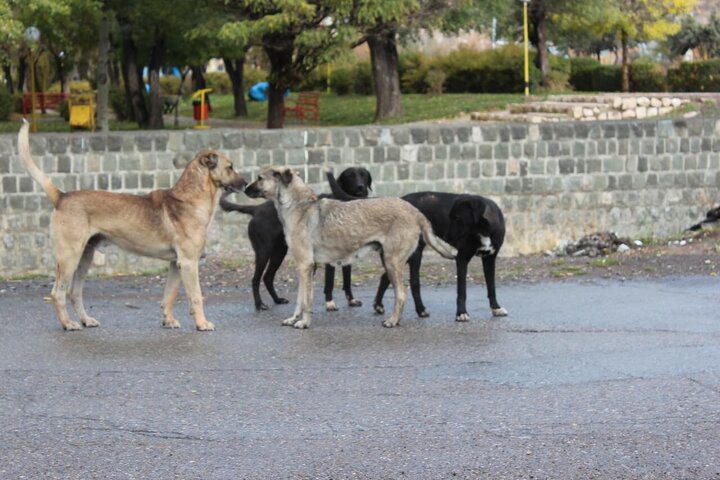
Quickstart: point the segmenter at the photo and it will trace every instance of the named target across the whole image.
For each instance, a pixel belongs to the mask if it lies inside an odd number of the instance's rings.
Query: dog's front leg
[[[163,326],[167,328],[179,328],[180,324],[174,316],[173,311],[174,304],[177,297],[181,279],[180,271],[176,261],[172,261],[169,266],[167,278],[161,305],[164,317]]]
[[[305,296],[305,292],[306,284],[303,279],[303,270],[301,266],[298,266],[297,269],[298,284],[298,288],[295,309],[293,315],[287,319],[283,320],[282,325],[287,326],[293,326],[298,320],[302,312],[302,307]]]
[[[465,254],[465,252],[461,252],[456,258],[457,291],[456,308],[456,321],[461,322],[467,322],[470,318],[466,307],[467,285],[467,271],[469,262],[472,257]]]
[[[180,257],[179,262],[179,266],[181,277],[183,282],[190,307],[190,312],[194,317],[196,325],[196,329],[200,331],[210,331],[214,330],[214,324],[208,321],[205,316],[203,306],[203,300],[199,280],[198,259],[189,259]]]
[[[493,316],[498,317],[507,316],[508,314],[507,310],[499,305],[496,298],[495,279],[495,266],[497,253],[483,257],[482,256],[484,274],[487,287],[488,298]]]
[[[289,326],[290,325],[301,329],[308,328],[310,324],[310,317],[312,305],[312,290],[313,264],[298,265],[297,271],[299,283],[296,307],[293,316],[283,321],[283,325]]]

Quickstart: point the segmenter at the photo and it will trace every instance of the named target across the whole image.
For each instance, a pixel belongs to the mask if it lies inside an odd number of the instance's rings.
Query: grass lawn
[[[435,96],[420,94],[403,94],[402,99],[405,115],[386,122],[394,124],[455,117],[461,114],[485,110],[503,109],[507,104],[523,102],[523,94],[446,94]],[[375,106],[375,97],[354,95],[340,96],[333,94],[324,94],[320,101],[320,126],[342,126],[372,124]],[[211,118],[234,119],[233,102],[232,95],[219,95],[211,95]],[[248,102],[249,121],[264,123],[267,115],[267,102]],[[192,116],[192,108],[190,100],[184,100],[179,108],[182,116]],[[296,99],[296,94],[290,94],[290,100]]]
[[[38,132],[71,132],[69,123],[58,116],[54,114],[47,114],[45,115],[38,115],[37,126],[38,124]],[[13,115],[13,120],[0,122],[0,133],[17,133],[20,128],[22,115]],[[138,129],[137,123],[133,122],[126,122],[110,121],[109,126],[111,130],[115,131],[134,130]]]

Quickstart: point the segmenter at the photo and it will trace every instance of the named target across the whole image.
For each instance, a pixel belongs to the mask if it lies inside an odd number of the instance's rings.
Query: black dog
[[[431,223],[435,234],[459,250],[456,258],[457,276],[457,321],[468,321],[469,317],[466,307],[466,287],[467,267],[473,256],[481,256],[489,301],[493,316],[506,316],[508,312],[497,303],[495,287],[495,267],[497,255],[504,241],[505,225],[503,214],[497,204],[491,200],[480,196],[430,192],[418,192],[401,197],[410,203],[423,213]],[[411,290],[417,312],[420,317],[427,317],[429,314],[422,301],[420,293],[420,269],[425,243],[421,238],[417,248],[409,260]],[[385,313],[382,301],[385,292],[389,285],[387,275],[383,274],[374,302],[374,310],[380,314]],[[333,178],[328,173],[328,179],[335,198],[349,201],[353,198],[340,191]]]
[[[221,208],[226,212],[233,211],[253,215],[248,227],[248,235],[255,254],[255,269],[252,281],[252,289],[256,310],[265,310],[269,307],[262,302],[259,289],[261,276],[274,302],[278,304],[288,303],[287,299],[278,296],[274,288],[274,277],[287,253],[288,247],[285,240],[283,228],[272,201],[268,201],[258,205],[241,205],[229,202],[224,194],[220,201]],[[366,198],[372,188],[372,176],[365,168],[352,167],[343,171],[335,184],[335,189],[341,192],[343,196],[355,199]],[[326,310],[333,311],[338,309],[332,297],[334,284],[335,266],[325,265],[325,290]],[[342,266],[343,276],[343,288],[350,307],[362,306],[361,301],[353,297],[351,286],[351,265]],[[333,195],[320,195],[320,198],[333,198]]]

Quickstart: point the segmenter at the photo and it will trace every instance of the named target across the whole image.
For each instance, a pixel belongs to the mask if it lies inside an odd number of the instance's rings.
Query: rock
[[[593,117],[594,115],[593,109],[588,108],[584,108],[582,112],[583,117]]]
[[[573,113],[573,118],[578,119],[583,117],[583,108],[578,106],[579,107],[574,107],[573,110],[572,115]]]
[[[656,107],[649,107],[647,110],[647,116],[649,117],[653,117],[658,116],[659,112],[659,109]]]
[[[629,246],[623,243],[619,245],[618,246],[616,251],[619,253],[623,253],[627,252],[631,250]]]
[[[650,101],[650,106],[653,107],[658,108],[662,106],[663,104],[662,100],[658,98],[652,98]]]
[[[673,108],[671,107],[661,107],[659,110],[659,114],[662,115],[666,115],[671,112],[672,112]]]
[[[683,113],[683,118],[693,118],[699,115],[699,112],[697,111],[692,111],[684,114]]]
[[[682,101],[680,98],[674,97],[676,98],[672,98],[671,102],[671,106],[675,108],[679,107],[682,103]]]
[[[629,109],[631,110],[626,110],[622,112],[622,119],[625,119],[636,118],[636,113],[635,109]]]
[[[623,101],[622,97],[616,96],[612,98],[614,99],[613,100],[612,105],[614,109],[621,109],[623,102]]]
[[[635,98],[633,97],[627,97],[629,98],[625,98],[622,100],[622,104],[621,106],[622,110],[634,110],[637,106],[637,102]]]
[[[672,105],[672,99],[669,97],[666,97],[662,98],[662,106],[665,107],[671,107]]]
[[[633,242],[635,246],[640,247],[642,247],[644,245],[642,241],[640,240],[636,240]]]
[[[637,103],[638,107],[646,107],[650,105],[650,99],[647,97],[640,97],[637,99]]]
[[[604,113],[600,113],[598,117],[599,120],[607,120],[608,118],[608,113],[602,112]]]
[[[636,118],[641,119],[643,119],[647,117],[647,108],[644,106],[639,106],[636,110]]]

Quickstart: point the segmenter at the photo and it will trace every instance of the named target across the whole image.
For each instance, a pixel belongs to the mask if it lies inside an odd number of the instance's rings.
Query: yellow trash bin
[[[78,94],[70,95],[69,100],[69,108],[70,124],[71,128],[86,128],[94,131],[95,127],[95,110],[96,106],[94,93],[88,94]]]

